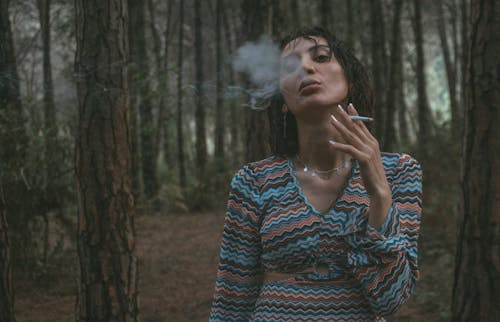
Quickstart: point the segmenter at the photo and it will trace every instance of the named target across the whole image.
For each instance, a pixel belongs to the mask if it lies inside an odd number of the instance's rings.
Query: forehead
[[[288,43],[282,50],[281,57],[287,56],[293,53],[299,53],[307,51],[316,46],[321,45],[328,46],[328,42],[324,38],[316,36],[310,36],[306,38],[304,37],[300,37],[293,40]]]

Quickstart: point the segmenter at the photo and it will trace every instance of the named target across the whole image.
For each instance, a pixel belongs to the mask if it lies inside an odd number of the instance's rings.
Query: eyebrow
[[[331,51],[331,49],[328,45],[324,44],[315,44],[307,49],[307,52],[312,52],[316,50],[321,48],[325,48]],[[292,56],[297,56],[297,52],[293,51],[282,58],[282,60],[285,60]]]

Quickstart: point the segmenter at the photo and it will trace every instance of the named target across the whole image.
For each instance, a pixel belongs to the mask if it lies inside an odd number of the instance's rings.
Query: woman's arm
[[[244,167],[233,177],[227,205],[227,209],[220,249],[220,261],[216,279],[214,296],[211,309],[210,321],[248,321],[251,317],[260,289],[262,278],[262,271],[260,263],[261,246],[259,233],[260,211],[260,196],[258,182],[254,174],[248,167]]]
[[[354,107],[350,103],[346,113],[339,104],[338,120],[332,116],[332,124],[341,134],[346,143],[330,142],[333,149],[348,153],[358,160],[363,181],[370,198],[370,206],[367,210],[368,222],[366,231],[362,234],[356,234],[348,237],[348,241],[354,249],[348,256],[349,263],[353,266],[354,275],[358,279],[373,310],[380,315],[388,315],[395,311],[409,296],[413,292],[418,275],[417,258],[417,241],[420,222],[422,189],[421,182],[422,175],[420,167],[416,160],[407,155],[403,155],[394,169],[390,169],[392,181],[390,186],[386,176],[386,172],[381,160],[381,155],[378,142],[362,122],[350,120],[349,115],[358,115]]]
[[[417,260],[417,242],[420,224],[422,187],[422,174],[420,166],[416,160],[407,155],[402,155],[398,162],[398,166],[395,170],[392,185],[392,202],[384,223],[377,229],[368,224],[366,231],[348,236],[348,241],[353,250],[348,254],[349,264],[353,266],[354,275],[358,279],[367,299],[375,313],[383,316],[393,313],[412,293],[419,275]]]

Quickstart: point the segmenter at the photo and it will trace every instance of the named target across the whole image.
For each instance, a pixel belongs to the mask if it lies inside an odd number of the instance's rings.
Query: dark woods
[[[249,108],[247,91],[254,86],[248,76],[231,68],[236,50],[249,41],[256,41],[264,34],[278,41],[280,35],[300,26],[319,25],[329,28],[352,49],[369,70],[375,93],[374,131],[384,151],[410,152],[424,167],[424,214],[421,246],[430,259],[445,254],[453,266],[457,227],[459,234],[455,283],[444,283],[445,297],[435,309],[444,310],[442,320],[467,321],[473,317],[500,318],[498,304],[494,304],[500,289],[498,263],[498,223],[493,214],[498,207],[498,122],[499,86],[497,81],[499,41],[494,28],[499,25],[498,4],[492,0],[408,0],[338,1],[288,0],[185,0],[146,0],[66,1],[56,0],[18,1],[0,0],[0,322],[15,321],[15,282],[26,283],[66,274],[78,279],[78,301],[75,314],[78,321],[136,321],[140,308],[136,297],[139,292],[134,217],[161,215],[167,220],[191,212],[223,211],[229,179],[241,164],[269,156],[270,150],[269,131],[278,115]],[[481,243],[478,254],[472,240],[484,239],[490,242]],[[57,268],[66,264],[70,271],[62,273]],[[431,301],[440,296],[429,295]]]

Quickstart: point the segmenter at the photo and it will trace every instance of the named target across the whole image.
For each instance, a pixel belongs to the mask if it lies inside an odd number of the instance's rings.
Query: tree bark
[[[179,6],[179,19],[178,52],[178,62],[177,66],[178,70],[177,85],[177,125],[176,123],[177,133],[178,160],[179,180],[180,184],[183,189],[186,185],[186,173],[185,166],[183,124],[183,119],[182,102],[183,98],[182,85],[183,87],[182,81],[183,71],[182,67],[183,63],[183,46],[184,36],[183,32],[184,28],[184,1],[180,1]]]
[[[196,133],[196,161],[199,177],[203,179],[205,175],[205,170],[207,158],[206,132],[205,125],[205,107],[203,101],[204,94],[203,87],[203,45],[201,11],[201,4],[200,0],[194,0],[194,9],[195,57],[196,91],[196,109],[195,113]],[[219,131],[219,115],[221,107],[221,91],[219,90],[220,66],[221,61],[219,59],[220,51],[220,23],[219,2],[222,0],[217,0],[217,18],[216,37],[217,59],[216,65],[217,67],[217,93],[216,132],[216,150],[220,153]]]
[[[500,126],[500,114],[498,110],[500,99],[499,67],[500,63],[500,40],[498,33],[500,4],[495,0],[482,0],[473,2],[471,13],[472,20],[466,101],[465,145],[462,163],[463,172],[462,183],[463,201],[461,205],[462,219],[459,232],[455,265],[455,276],[452,300],[452,321],[500,321],[500,238]]]
[[[418,118],[419,129],[418,130],[418,135],[419,155],[422,163],[426,162],[427,148],[429,141],[429,132],[430,128],[428,119],[429,115],[429,106],[426,87],[425,66],[425,61],[423,45],[423,35],[421,17],[421,4],[420,0],[414,0],[415,19],[414,23],[415,43],[417,55],[416,73],[417,79],[417,96]]]
[[[8,229],[6,209],[6,202],[4,196],[4,191],[2,183],[2,179],[0,176],[0,322],[15,322],[14,307],[14,295],[12,285],[12,272],[10,252],[10,243],[8,233],[9,229]]]
[[[77,44],[75,65],[77,78],[78,110],[78,127],[76,145],[76,180],[78,199],[78,251],[80,267],[80,275],[76,317],[77,321],[101,322],[118,321],[138,321],[137,285],[138,279],[137,260],[133,253],[135,244],[134,219],[135,214],[133,194],[131,188],[131,151],[129,115],[128,61],[129,57],[128,44],[128,8],[126,0],[76,0],[76,36]]]
[[[395,126],[396,102],[396,97],[398,84],[397,75],[397,69],[402,60],[401,55],[401,46],[400,42],[401,34],[400,21],[402,4],[402,0],[396,0],[394,3],[394,11],[392,31],[391,54],[391,59],[387,94],[386,101],[386,113],[385,118],[386,122],[384,131],[383,148],[384,151],[392,151],[397,143]]]
[[[26,193],[21,177],[24,165],[24,161],[27,138],[24,125],[24,120],[19,88],[19,81],[9,14],[9,0],[0,0],[0,322],[15,322],[14,305],[14,297],[11,274],[11,252],[7,221],[9,215],[21,223],[25,222],[25,216],[23,212],[19,211],[22,198]]]

